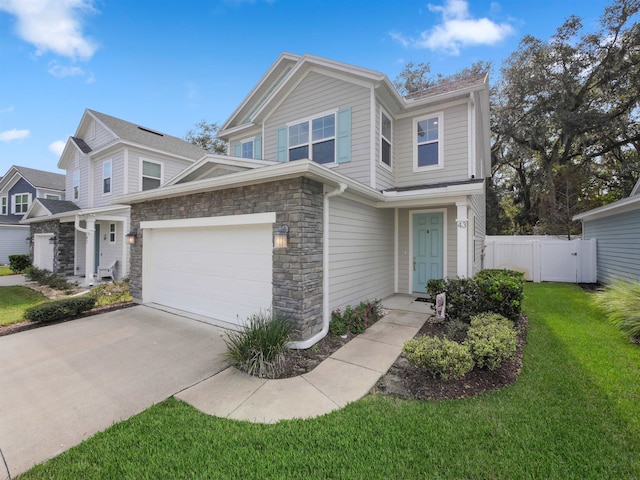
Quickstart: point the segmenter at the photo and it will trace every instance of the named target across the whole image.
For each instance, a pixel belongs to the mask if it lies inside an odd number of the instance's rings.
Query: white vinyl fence
[[[565,240],[552,237],[526,236],[487,236],[485,242],[484,269],[505,268],[523,272],[526,280],[536,282],[546,281],[555,282],[597,283],[596,264],[596,240]]]

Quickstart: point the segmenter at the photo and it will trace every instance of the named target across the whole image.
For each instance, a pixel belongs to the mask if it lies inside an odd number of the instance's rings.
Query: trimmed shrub
[[[31,321],[38,322],[50,322],[60,320],[78,315],[92,309],[95,304],[95,298],[88,296],[77,297],[69,298],[43,303],[30,308],[25,311],[24,318]]]
[[[601,291],[594,294],[594,301],[607,315],[609,321],[623,332],[623,334],[635,341],[640,341],[640,283],[637,281],[626,281],[618,280],[607,286]]]
[[[473,278],[453,278],[449,279],[428,280],[427,290],[434,308],[435,304],[436,296],[441,293],[446,293],[446,320],[458,319],[468,323],[472,316],[482,311],[481,303],[482,297],[478,283]]]
[[[381,318],[382,312],[380,300],[364,301],[355,307],[347,306],[343,314],[339,309],[332,312],[332,317],[329,328],[331,332],[337,335],[344,335],[348,331],[354,334],[359,334],[364,332]]]
[[[470,326],[469,324],[459,320],[452,320],[446,324],[445,329],[445,334],[448,339],[453,340],[462,343],[466,337],[467,332]]]
[[[28,279],[58,290],[66,291],[72,291],[73,285],[66,280],[62,275],[51,272],[45,269],[40,269],[34,266],[29,266],[24,272],[25,277]]]
[[[107,284],[103,284],[96,286],[90,290],[89,295],[96,299],[96,306],[102,306],[111,305],[128,302],[134,299],[130,294],[128,282],[114,282]]]
[[[431,373],[434,377],[439,376],[444,380],[461,378],[474,368],[474,362],[468,347],[464,345],[448,339],[441,339],[437,337],[423,336],[418,338],[407,341],[403,347],[403,351],[407,360],[416,365],[424,368]]]
[[[481,368],[485,367],[493,371],[500,367],[505,360],[514,360],[517,346],[517,334],[510,320],[498,314],[484,314],[472,318],[470,327],[467,333],[467,337],[464,344],[468,346],[472,356],[477,366]]]
[[[281,372],[285,361],[285,354],[288,350],[287,346],[293,327],[292,321],[285,317],[271,314],[271,312],[261,312],[248,318],[245,327],[240,331],[226,333],[225,341],[227,348],[226,358],[230,363],[248,374],[262,378],[273,378]]]
[[[10,269],[15,273],[23,273],[27,268],[31,266],[31,263],[29,254],[17,254],[8,256]]]

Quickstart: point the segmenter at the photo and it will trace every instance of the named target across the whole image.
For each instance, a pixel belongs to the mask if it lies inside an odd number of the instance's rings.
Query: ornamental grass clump
[[[513,322],[499,314],[489,313],[475,316],[471,320],[471,326],[467,332],[467,336],[464,343],[469,349],[477,366],[481,368],[486,368],[493,371],[500,367],[505,361],[514,359],[517,347],[517,333],[513,326]]]
[[[249,317],[243,330],[235,332],[227,332],[225,340],[227,348],[226,358],[230,363],[248,374],[262,378],[275,378],[283,369],[289,341],[293,328],[292,322],[286,317],[268,312],[260,312]]]
[[[469,348],[465,345],[449,339],[429,336],[423,336],[408,341],[404,344],[403,349],[404,354],[408,361],[419,367],[423,367],[435,377],[440,377],[444,380],[461,378],[474,368],[474,362],[471,354]]]
[[[640,342],[640,283],[637,281],[626,281],[618,280],[607,286],[602,290],[594,295],[594,303],[606,313],[609,321],[620,330],[634,342]]]

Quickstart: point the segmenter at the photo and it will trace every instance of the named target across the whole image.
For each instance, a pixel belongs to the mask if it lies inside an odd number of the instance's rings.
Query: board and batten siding
[[[410,237],[412,230],[410,224],[412,216],[412,212],[421,212],[425,213],[446,211],[446,233],[447,237],[445,240],[447,248],[446,259],[446,270],[443,276],[452,278],[457,275],[457,263],[456,208],[455,206],[446,206],[421,209],[398,209],[398,285],[399,293],[412,293],[412,277],[411,272],[413,257]]]
[[[314,117],[321,114],[351,107],[351,161],[331,166],[336,171],[364,184],[370,185],[370,106],[371,90],[355,84],[314,72],[310,72],[275,110],[265,123],[265,132],[263,141],[266,160],[277,160],[277,130],[289,123]]]
[[[0,225],[0,265],[4,265],[9,263],[9,255],[28,254],[30,245],[28,239],[30,232],[29,226],[15,225]]]
[[[604,283],[609,283],[615,279],[640,280],[640,209],[631,211],[593,220],[584,220],[583,225],[583,236],[585,240],[597,239],[597,281]]]
[[[393,258],[394,238],[393,232],[394,218],[392,209],[377,209],[343,197],[334,197],[329,200],[329,281],[330,309],[343,308],[349,305],[355,306],[362,301],[386,298],[394,293],[394,262]]]
[[[484,245],[486,233],[486,194],[474,195],[470,196],[471,212],[469,227],[471,229],[469,241],[473,242],[471,257],[472,265],[472,275],[476,274],[483,268],[482,261],[482,253]]]
[[[401,187],[464,180],[469,179],[468,124],[468,104],[464,103],[439,110],[430,110],[423,113],[416,113],[413,117],[401,119],[395,122],[394,129],[396,136],[394,140],[394,147],[396,151],[396,163],[395,170],[396,186]],[[414,144],[416,140],[413,135],[414,118],[426,118],[439,112],[443,113],[443,168],[419,172],[413,172],[414,158]]]

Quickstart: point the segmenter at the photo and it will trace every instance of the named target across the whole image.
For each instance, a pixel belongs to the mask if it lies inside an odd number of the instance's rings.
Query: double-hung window
[[[381,137],[380,152],[381,150],[381,162],[385,165],[391,168],[391,160],[392,138],[392,122],[390,118],[384,113],[386,112],[381,111],[380,129]]]
[[[112,168],[112,164],[111,160],[108,160],[103,163],[103,194],[110,194],[111,192]]]
[[[443,166],[442,151],[442,115],[438,114],[427,118],[419,119],[415,122],[415,136],[416,146],[414,162],[414,168],[418,170],[426,169],[439,168]]]
[[[26,213],[29,207],[29,194],[18,194],[14,196],[14,214]]]
[[[335,122],[335,114],[326,115],[306,121],[295,124],[288,127],[289,148],[289,161],[304,159],[311,159],[317,163],[326,164],[335,162],[336,127]]]
[[[73,172],[73,183],[72,187],[73,191],[73,200],[75,201],[79,200],[80,175],[78,171]]]
[[[141,187],[143,191],[149,190],[157,188],[161,185],[162,179],[162,165],[159,163],[148,161],[142,160],[142,183]]]
[[[8,213],[7,198],[5,195],[4,197],[0,197],[0,214],[3,215],[7,215]]]
[[[254,158],[254,145],[253,138],[252,140],[246,141],[241,143],[241,157],[244,158]]]

